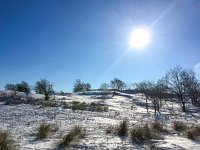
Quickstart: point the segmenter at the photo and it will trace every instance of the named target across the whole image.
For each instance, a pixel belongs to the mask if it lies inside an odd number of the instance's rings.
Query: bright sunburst
[[[140,28],[136,28],[131,34],[129,44],[130,42],[131,48],[133,48],[140,49],[145,47],[149,44],[151,35],[150,36],[150,32],[146,29],[141,27]]]

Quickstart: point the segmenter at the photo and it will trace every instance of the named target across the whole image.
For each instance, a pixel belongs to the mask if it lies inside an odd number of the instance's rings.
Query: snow
[[[101,92],[95,92],[91,93],[85,93],[73,94],[66,96],[59,96],[51,97],[58,101],[64,101],[68,102],[77,101],[89,103],[94,102],[103,103],[109,107],[109,112],[74,111],[70,109],[64,109],[60,110],[58,107],[44,108],[38,106],[34,106],[26,104],[15,105],[11,106],[0,103],[0,130],[9,130],[21,150],[40,150],[55,149],[55,148],[62,136],[69,132],[74,125],[79,125],[86,129],[86,137],[80,141],[80,143],[75,146],[74,149],[136,149],[149,149],[147,145],[140,145],[132,144],[128,138],[124,139],[112,134],[106,134],[105,130],[109,126],[116,126],[124,119],[128,119],[130,127],[135,124],[149,122],[154,120],[153,110],[149,101],[149,116],[146,112],[145,101],[143,94],[135,94],[135,95],[119,93],[113,97],[108,94],[107,98],[102,98]],[[174,120],[183,120],[192,123],[197,123],[200,118],[200,114],[196,113],[188,114],[181,112],[178,104],[173,104],[174,111],[169,109],[173,107],[171,103],[167,103],[160,111],[163,112],[163,116],[167,116],[169,118],[163,118],[163,122],[170,130],[171,128],[170,124]],[[164,140],[157,141],[157,147],[173,149],[200,149],[200,143],[192,141],[186,138],[173,133],[164,136]],[[46,140],[36,140],[34,135],[38,126],[44,122],[55,124],[59,125],[59,131],[51,133],[51,134]],[[30,94],[28,96],[36,99],[43,98],[43,95],[35,94]],[[13,93],[10,91],[5,91],[5,93],[9,94]],[[24,96],[23,93],[16,93],[22,96]],[[133,110],[130,109],[132,105]]]

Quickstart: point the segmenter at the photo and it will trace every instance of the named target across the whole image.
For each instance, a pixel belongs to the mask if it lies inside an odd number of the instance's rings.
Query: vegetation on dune
[[[158,122],[153,122],[149,125],[151,125],[151,129],[156,132],[168,132],[166,131],[168,130],[164,129],[164,125],[162,123]]]
[[[172,126],[174,130],[179,132],[186,131],[188,128],[187,124],[185,122],[179,121],[173,121]]]
[[[147,123],[144,125],[135,126],[131,129],[130,134],[130,138],[133,143],[144,143],[148,142],[153,139],[157,139],[161,137],[160,136],[159,133],[155,132],[149,127],[148,123]]]
[[[22,83],[12,84],[7,84],[4,86],[5,90],[10,90],[15,91],[22,92],[26,93],[26,98],[31,91],[31,88],[29,84],[27,82],[23,81],[20,82]]]
[[[6,131],[0,131],[0,150],[16,150],[16,147],[14,142],[11,137],[10,133]]]
[[[126,120],[124,120],[121,122],[120,123],[118,131],[118,135],[121,136],[128,136],[128,132],[129,130],[128,125],[128,121]]]
[[[43,94],[45,96],[45,100],[49,100],[51,95],[55,93],[53,88],[53,84],[51,84],[48,80],[44,79],[40,79],[42,80],[36,82],[35,87],[35,92],[38,94]]]
[[[200,126],[198,125],[196,125],[191,128],[187,130],[186,131],[186,136],[188,139],[195,140],[199,140],[200,138]]]
[[[114,79],[110,81],[110,85],[113,90],[117,90],[121,91],[125,89],[126,87],[126,83],[121,80],[117,78],[114,78]]]
[[[37,134],[37,138],[42,139],[43,139],[47,138],[51,131],[52,131],[52,127],[51,124],[42,123],[38,129]]]
[[[163,101],[164,102],[170,99],[174,101],[175,99],[179,103],[185,113],[186,109],[186,104],[185,106],[186,101],[191,100],[193,105],[198,106],[200,105],[200,100],[199,102],[200,96],[200,83],[196,75],[192,70],[188,69],[183,69],[182,67],[178,66],[174,68],[169,70],[166,74],[166,75],[156,82],[144,81],[136,84],[136,89],[145,95],[146,99],[146,104],[147,114],[148,112],[148,105],[147,101],[150,100],[154,108],[155,112],[155,114],[157,113],[161,114],[160,109],[163,105]]]
[[[59,144],[60,147],[66,147],[70,146],[70,144],[74,143],[72,142],[77,142],[81,139],[85,137],[85,134],[86,132],[82,127],[78,126],[74,126],[72,130],[66,135],[63,137]]]
[[[59,106],[57,102],[53,101],[42,101],[41,103],[42,107],[58,107]]]
[[[108,109],[108,107],[99,105],[99,104],[94,103],[90,103],[80,102],[73,101],[72,104],[72,110],[79,110],[92,111],[101,112],[109,110]]]
[[[85,83],[83,82],[79,79],[77,79],[74,84],[73,92],[77,92],[90,91],[91,89],[91,85],[89,83]]]

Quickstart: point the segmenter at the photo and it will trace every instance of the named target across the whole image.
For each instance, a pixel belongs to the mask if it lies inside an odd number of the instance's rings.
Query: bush
[[[85,134],[85,131],[81,128],[83,127],[78,126],[74,126],[76,127],[73,127],[72,131],[71,131],[66,135],[63,137],[60,143],[60,147],[66,147],[70,146],[71,143],[77,141],[78,141],[83,138],[84,138]]]
[[[42,103],[42,107],[58,107],[58,106],[57,102],[49,101],[43,101]]]
[[[157,132],[161,132],[165,131],[163,128],[163,124],[162,124],[159,122],[155,122],[151,123],[151,129]]]
[[[153,133],[148,126],[148,124],[143,125],[145,126],[141,126],[135,127],[131,130],[130,135],[131,141],[135,143],[142,143],[147,142],[152,139],[157,137],[157,136],[153,134]]]
[[[75,110],[93,111],[98,112],[108,111],[108,107],[100,105],[101,104],[97,104],[93,102],[91,103],[87,103],[83,102],[73,101],[72,104],[72,108],[71,106],[72,110],[76,111]]]
[[[104,112],[108,111],[108,107],[100,105],[101,104],[97,104],[93,102],[89,105],[89,109],[87,110],[92,111],[101,112],[106,111]]]
[[[129,131],[128,126],[128,121],[127,120],[123,120],[120,124],[118,132],[119,137],[120,136],[127,136],[128,134],[128,129]]]
[[[35,85],[35,89],[34,87],[36,93],[39,94],[43,94],[45,96],[45,100],[49,100],[51,95],[55,93],[53,88],[53,84],[51,84],[48,80],[44,79],[40,79],[40,81],[37,81]]]
[[[38,129],[37,137],[40,139],[44,139],[48,137],[49,134],[52,130],[52,128],[50,124],[47,124],[43,123],[43,125],[42,123]]]
[[[68,109],[71,108],[69,104],[66,102],[62,101],[61,104],[62,105],[64,109]]]
[[[173,129],[176,131],[186,131],[187,127],[188,128],[186,124],[184,122],[180,121],[174,121],[173,124]]]
[[[186,131],[186,135],[188,139],[195,140],[199,138],[200,136],[200,126],[194,126],[194,127]]]
[[[0,150],[12,150],[16,149],[15,144],[14,146],[14,141],[12,139],[10,135],[7,131],[0,131]]]

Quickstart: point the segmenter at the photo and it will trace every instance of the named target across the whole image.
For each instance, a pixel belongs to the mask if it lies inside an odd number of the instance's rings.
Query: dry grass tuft
[[[15,150],[16,148],[14,144],[14,142],[11,137],[9,132],[5,131],[0,131],[0,150]]]
[[[183,132],[181,131],[186,131],[188,128],[187,124],[181,121],[174,121],[172,125],[173,129],[176,131]]]
[[[128,125],[128,121],[126,120],[122,120],[124,121],[120,122],[118,133],[119,136],[127,136],[128,134],[128,129],[129,131]]]
[[[159,138],[159,135],[154,133],[153,132],[149,127],[147,123],[145,125],[141,126],[137,126],[133,127],[133,128],[130,132],[130,138],[133,143],[144,143],[150,141],[151,139],[155,139]]]
[[[51,131],[52,131],[52,127],[51,124],[47,124],[43,123],[43,125],[42,123],[38,129],[37,136],[39,139],[43,139],[47,138]]]
[[[84,138],[85,134],[85,130],[81,129],[83,128],[79,126],[74,126],[76,127],[73,127],[72,131],[68,133],[68,134],[64,136],[60,142],[59,146],[62,147],[66,147],[71,146],[69,145],[73,142],[78,142],[80,139]]]
[[[197,125],[195,126],[190,129],[186,131],[186,135],[188,139],[195,140],[196,140],[200,138],[200,126]]]

